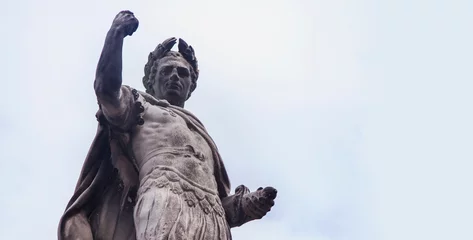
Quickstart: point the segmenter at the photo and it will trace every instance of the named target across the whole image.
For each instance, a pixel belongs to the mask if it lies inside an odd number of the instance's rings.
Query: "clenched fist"
[[[138,19],[137,19],[131,11],[126,10],[118,13],[113,21],[112,25],[112,29],[114,29],[119,33],[123,35],[123,37],[130,36],[137,30],[139,23]]]

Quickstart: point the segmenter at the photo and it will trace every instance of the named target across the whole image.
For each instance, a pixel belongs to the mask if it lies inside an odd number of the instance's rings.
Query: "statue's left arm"
[[[222,198],[222,204],[225,211],[227,221],[230,227],[237,227],[242,225],[245,223],[253,220],[260,219],[266,215],[270,211],[272,206],[274,206],[274,200],[277,194],[277,190],[271,187],[261,188],[254,192],[250,192],[248,188],[243,185],[239,185],[235,190],[235,194],[224,198]]]

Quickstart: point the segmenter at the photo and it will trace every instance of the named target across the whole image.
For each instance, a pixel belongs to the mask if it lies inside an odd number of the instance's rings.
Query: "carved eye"
[[[181,77],[188,77],[190,74],[189,70],[187,68],[181,67],[179,67],[177,68],[178,74]]]
[[[171,74],[171,73],[173,69],[173,67],[171,66],[166,66],[162,68],[160,72],[161,75],[167,75]]]

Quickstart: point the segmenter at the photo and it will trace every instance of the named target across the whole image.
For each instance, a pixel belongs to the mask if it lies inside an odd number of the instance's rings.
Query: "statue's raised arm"
[[[124,39],[126,36],[130,36],[137,30],[139,23],[137,19],[131,11],[122,11],[117,14],[107,34],[102,52],[97,66],[94,87],[99,103],[105,115],[110,119],[119,117],[127,109],[125,104],[120,101],[122,81],[122,52]]]
[[[177,51],[171,51],[178,39],[172,37],[159,44],[149,55],[145,68],[143,82],[146,93],[122,84],[122,51],[124,38],[134,33],[138,26],[138,21],[131,11],[122,11],[115,18],[109,31],[98,63],[94,87],[100,108],[96,115],[99,122],[97,134],[86,158],[75,190],[60,221],[58,235],[60,240],[84,239],[140,240],[156,239],[169,240],[187,239],[204,240],[231,240],[231,227],[240,226],[249,221],[262,218],[273,207],[277,192],[273,187],[260,188],[253,192],[241,184],[234,195],[230,195],[230,182],[223,162],[215,143],[198,118],[183,107],[196,88],[199,71],[197,61],[193,47],[180,38]]]

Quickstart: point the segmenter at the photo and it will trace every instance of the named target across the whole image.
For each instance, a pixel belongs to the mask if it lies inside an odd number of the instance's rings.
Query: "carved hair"
[[[155,93],[152,87],[155,81],[159,62],[162,58],[167,57],[171,57],[182,58],[188,62],[190,66],[191,77],[192,83],[189,94],[187,98],[189,98],[191,94],[196,88],[197,80],[199,75],[198,64],[193,48],[189,45],[182,39],[179,39],[179,45],[178,43],[179,52],[171,51],[172,48],[176,42],[176,38],[173,37],[166,40],[162,43],[158,45],[154,51],[150,53],[148,57],[148,61],[145,66],[144,69],[145,76],[143,78],[143,83],[147,93],[155,96]]]

